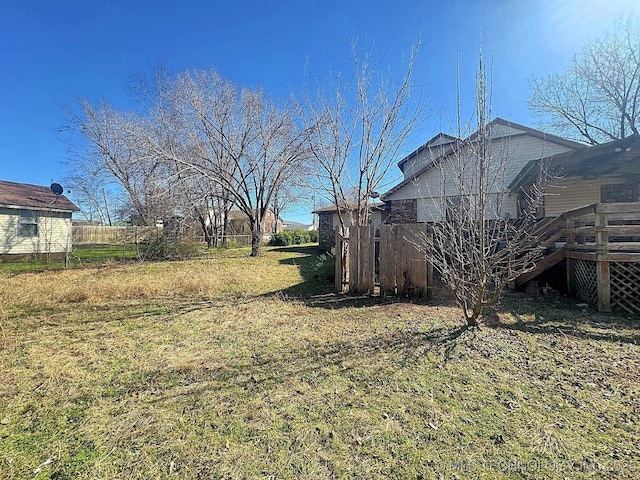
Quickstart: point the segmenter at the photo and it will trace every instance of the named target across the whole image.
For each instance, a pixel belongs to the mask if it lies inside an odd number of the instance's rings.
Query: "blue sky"
[[[161,64],[175,72],[185,69],[215,67],[223,76],[245,86],[260,86],[278,96],[302,91],[306,71],[310,79],[326,79],[330,71],[350,73],[350,40],[356,36],[372,47],[381,65],[397,66],[400,53],[406,53],[421,33],[424,44],[420,54],[414,80],[426,87],[432,115],[403,151],[407,153],[441,130],[448,131],[455,112],[456,57],[459,53],[462,77],[462,103],[471,109],[480,30],[485,55],[493,55],[493,114],[530,126],[536,125],[527,108],[529,78],[562,71],[586,42],[603,36],[621,18],[640,15],[640,0],[498,0],[290,1],[248,0],[226,1],[69,0],[49,1],[22,0],[0,4],[0,179],[45,185],[64,179],[68,148],[60,131],[67,123],[63,107],[75,107],[79,98],[104,99],[123,109],[133,105],[127,91],[127,79],[139,74],[150,74]],[[285,219],[312,222],[308,206],[285,213]]]

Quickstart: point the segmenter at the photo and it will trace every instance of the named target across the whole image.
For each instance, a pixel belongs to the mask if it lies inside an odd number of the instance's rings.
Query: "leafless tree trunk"
[[[252,239],[252,256],[259,256],[261,249],[264,221],[274,194],[285,189],[299,167],[306,159],[304,133],[294,121],[291,109],[286,106],[278,106],[262,92],[245,89],[240,92],[231,82],[225,81],[214,71],[185,72],[159,87],[162,100],[154,112],[155,121],[170,139],[153,143],[155,155],[174,162],[191,175],[212,182],[232,197],[235,204],[248,218]]]
[[[485,307],[497,302],[508,283],[533,268],[542,251],[534,236],[537,212],[542,203],[544,178],[528,192],[528,201],[517,219],[510,219],[504,215],[511,199],[504,172],[510,156],[509,146],[494,144],[487,119],[491,116],[490,97],[487,93],[487,79],[481,54],[476,83],[476,133],[458,142],[453,153],[443,159],[438,167],[441,173],[440,192],[431,196],[436,202],[435,208],[440,219],[431,225],[432,236],[425,236],[417,242],[426,253],[431,253],[434,267],[440,272],[443,281],[453,293],[463,312],[467,327],[479,326]],[[461,138],[460,118],[458,120],[458,138]]]
[[[587,46],[576,56],[568,70],[562,74],[553,74],[543,78],[533,78],[531,82],[532,95],[529,101],[529,107],[534,114],[548,119],[547,126],[564,136],[589,143],[593,145],[637,134],[640,127],[640,25],[629,20],[618,25],[617,30],[602,40],[594,42]]]
[[[412,86],[412,76],[419,45],[414,46],[399,79],[388,79],[378,72],[370,54],[359,55],[356,41],[352,43],[354,74],[348,81],[338,75],[332,83],[332,90],[321,89],[314,95],[307,92],[304,104],[300,106],[301,117],[309,133],[308,141],[313,160],[314,173],[310,187],[332,204],[337,206],[340,226],[343,233],[350,224],[367,225],[369,212],[368,203],[373,193],[382,188],[389,172],[395,164],[397,154],[426,111],[426,102]]]

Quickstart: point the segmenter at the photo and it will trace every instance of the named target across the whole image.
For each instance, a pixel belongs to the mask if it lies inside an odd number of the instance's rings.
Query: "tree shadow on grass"
[[[608,313],[599,313],[589,309],[577,307],[565,298],[538,298],[528,297],[523,294],[512,293],[506,295],[498,312],[505,314],[503,320],[499,315],[495,314],[489,317],[486,325],[491,328],[498,328],[535,334],[550,335],[566,335],[591,340],[627,343],[640,345],[640,320]]]
[[[281,295],[293,297],[309,298],[315,295],[324,294],[332,292],[334,283],[333,278],[335,269],[332,256],[318,256],[316,246],[291,246],[278,248],[278,251],[297,254],[295,257],[279,260],[280,265],[293,265],[298,267],[303,281],[300,283],[279,291]]]
[[[434,285],[434,299],[395,297],[383,297],[376,295],[360,295],[335,292],[335,259],[331,256],[318,256],[316,246],[291,246],[278,248],[282,252],[298,253],[297,257],[280,260],[280,264],[298,266],[303,280],[302,282],[287,288],[266,294],[266,297],[292,298],[302,302],[309,307],[329,309],[357,308],[396,303],[406,303],[445,306],[450,306],[456,304],[449,293],[447,293],[442,285]]]
[[[264,391],[278,386],[292,379],[310,379],[313,384],[326,377],[337,374],[348,378],[362,388],[367,388],[378,380],[374,374],[365,375],[355,370],[361,368],[366,370],[372,366],[372,359],[381,355],[388,360],[384,367],[399,369],[420,359],[428,352],[441,354],[444,363],[450,359],[455,348],[466,334],[475,336],[475,332],[459,326],[446,326],[427,331],[398,331],[388,334],[357,340],[286,346],[277,350],[255,351],[247,361],[238,363],[232,362],[211,368],[202,363],[170,369],[151,370],[133,377],[118,387],[120,395],[130,395],[136,391],[150,390],[156,392],[175,387],[196,386],[191,394],[206,394],[210,389],[209,383],[223,384],[227,388],[240,388],[246,391]],[[158,401],[171,395],[168,391],[166,395],[158,396]]]

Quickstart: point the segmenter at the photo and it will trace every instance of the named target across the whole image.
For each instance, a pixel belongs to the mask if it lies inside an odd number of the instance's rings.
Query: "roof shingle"
[[[36,209],[43,209],[63,211],[80,211],[80,209],[63,195],[57,196],[53,193],[49,187],[20,183],[6,181],[0,180],[0,206],[21,207]]]

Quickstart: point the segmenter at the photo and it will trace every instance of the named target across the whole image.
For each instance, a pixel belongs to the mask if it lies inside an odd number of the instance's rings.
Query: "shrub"
[[[164,235],[156,238],[142,240],[138,245],[138,251],[140,260],[148,260],[146,261],[160,260],[166,258],[168,249],[168,243]]]
[[[273,235],[269,243],[270,245],[275,246],[286,246],[290,244],[290,239],[288,233],[290,232],[280,232],[274,235]]]
[[[273,246],[285,246],[317,242],[318,238],[317,231],[308,231],[297,229],[296,230],[280,232],[274,235],[270,241],[269,244]]]
[[[333,284],[335,280],[335,256],[330,253],[324,253],[319,255],[315,261],[312,266],[314,273],[314,277],[318,279],[322,283],[328,283]]]

